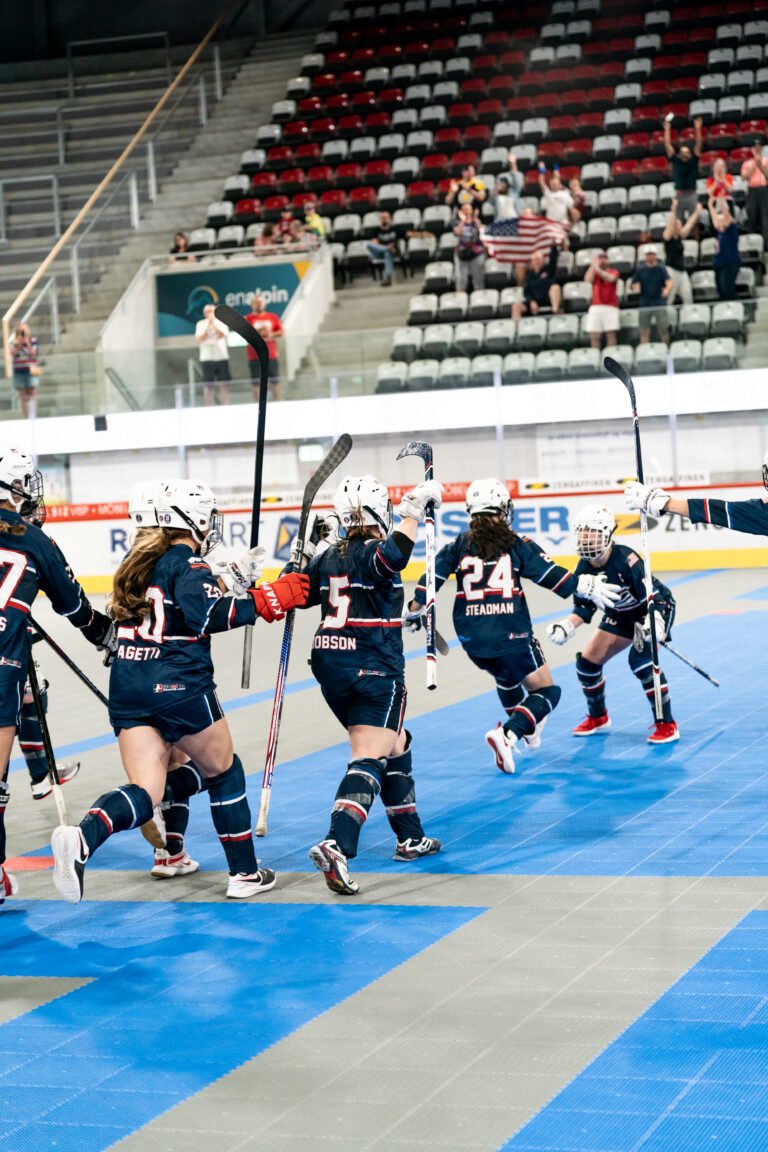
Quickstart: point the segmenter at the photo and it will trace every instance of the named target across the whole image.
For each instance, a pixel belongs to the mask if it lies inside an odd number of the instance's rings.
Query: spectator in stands
[[[260,255],[260,249],[275,247],[275,226],[272,222],[268,222],[263,225],[262,230],[254,239],[254,255]]]
[[[617,286],[619,275],[618,269],[610,268],[607,251],[599,251],[594,258],[584,277],[585,281],[592,285],[592,301],[587,313],[584,329],[589,334],[591,348],[600,349],[602,336],[604,333],[607,346],[615,346],[620,325],[619,304]]]
[[[247,316],[247,320],[258,330],[267,343],[269,355],[269,378],[272,400],[281,400],[280,369],[276,338],[284,334],[280,319],[275,313],[264,310],[264,298],[256,292],[252,299],[252,313]],[[260,373],[258,358],[254,350],[248,345],[247,356],[250,374],[253,382],[253,399],[258,402]]]
[[[566,228],[570,228],[571,222],[571,212],[574,207],[574,202],[569,190],[563,186],[559,173],[559,166],[555,165],[548,184],[546,177],[546,166],[543,162],[539,164],[539,186],[541,190],[541,207],[546,218],[562,225]]]
[[[487,197],[487,191],[483,182],[477,177],[475,168],[471,164],[464,167],[459,180],[452,180],[446,198],[446,204],[457,209],[464,205],[469,205],[478,210]]]
[[[768,162],[764,156],[761,140],[755,140],[752,147],[752,155],[742,164],[741,175],[747,185],[746,210],[749,231],[761,234],[768,249]]]
[[[658,255],[656,247],[650,244],[645,250],[645,263],[637,266],[631,276],[630,283],[639,286],[640,292],[638,302],[639,310],[640,343],[649,343],[652,325],[656,328],[659,341],[666,343],[668,338],[667,298],[672,286],[672,281],[664,264],[658,262]]]
[[[514,153],[510,151],[509,156],[509,174],[498,175],[494,193],[491,200],[494,211],[494,219],[498,221],[518,218],[522,210],[522,200],[523,178],[518,169],[517,160]]]
[[[548,256],[546,251],[539,250],[533,253],[523,282],[523,300],[514,302],[512,306],[512,318],[517,322],[525,315],[535,316],[543,308],[551,307],[553,315],[559,312],[561,300],[561,288],[555,281],[558,258],[558,245],[552,244]]]
[[[717,247],[713,256],[713,266],[716,280],[718,295],[721,300],[734,300],[737,296],[736,281],[741,264],[739,249],[739,229],[732,215],[725,198],[717,200],[710,196],[708,203],[711,223],[716,235]]]
[[[173,263],[176,261],[184,261],[195,262],[196,258],[195,254],[189,251],[189,241],[185,232],[176,232],[173,238],[173,246],[170,252],[169,263]]]
[[[663,130],[665,151],[670,161],[677,203],[677,212],[683,223],[694,210],[697,200],[696,186],[699,173],[699,162],[703,145],[703,119],[699,116],[694,119],[694,141],[693,148],[684,142],[676,151],[672,143],[671,128],[675,113],[670,113],[665,117]]]
[[[305,215],[304,222],[305,231],[316,236],[321,241],[325,240],[327,236],[327,226],[325,220],[317,213],[317,206],[315,202],[307,202],[304,206]]]
[[[293,212],[290,206],[286,206],[281,210],[280,217],[277,223],[275,231],[275,243],[281,244],[290,241],[290,232],[291,226],[294,220]]]
[[[383,261],[384,271],[382,286],[389,286],[393,283],[394,269],[394,260],[399,252],[399,242],[397,233],[392,223],[391,214],[387,211],[381,211],[379,226],[375,239],[366,244],[373,261]]]
[[[454,254],[455,280],[456,291],[468,291],[470,278],[474,290],[484,289],[486,252],[482,241],[478,210],[474,208],[468,201],[459,208],[457,223],[453,230],[458,239]]]
[[[568,188],[574,205],[569,210],[570,219],[572,224],[576,224],[584,217],[586,210],[586,194],[581,185],[579,176],[573,176],[568,183]]]
[[[697,201],[694,211],[683,224],[678,214],[676,198],[673,198],[663,235],[664,245],[664,262],[672,283],[667,302],[672,305],[679,294],[681,304],[686,305],[693,303],[693,295],[691,281],[684,262],[684,242],[697,225],[701,211],[701,204]]]
[[[228,404],[230,399],[228,383],[231,379],[227,338],[230,329],[215,317],[215,305],[209,304],[203,308],[203,318],[196,323],[195,338],[198,343],[204,387],[204,405],[209,406],[214,405],[214,383],[219,382],[218,402],[223,405]]]
[[[23,418],[30,418],[36,416],[36,399],[38,382],[41,374],[37,339],[31,335],[30,327],[25,323],[18,323],[10,342],[10,347],[13,363],[13,388],[19,395]]]
[[[726,161],[721,157],[716,157],[711,166],[711,175],[706,178],[707,195],[717,199],[725,198],[732,202],[733,198],[733,177],[728,171]]]
[[[299,220],[293,220],[290,226],[288,235],[284,241],[284,245],[292,247],[300,247],[306,249],[312,246],[312,241],[317,240],[313,233],[311,237],[306,231],[303,222]]]

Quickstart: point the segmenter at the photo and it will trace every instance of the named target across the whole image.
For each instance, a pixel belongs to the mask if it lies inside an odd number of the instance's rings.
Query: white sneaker
[[[0,865],[0,904],[4,903],[5,899],[18,893],[19,887],[16,876],[6,871],[4,865]]]
[[[57,763],[57,773],[59,778],[59,782],[62,786],[72,780],[78,773],[80,769],[80,761],[73,761],[60,764]],[[33,799],[40,800],[50,795],[53,787],[50,775],[47,775],[44,779],[36,783],[31,782],[31,788]]]
[[[524,737],[523,740],[527,750],[532,751],[537,750],[541,745],[541,733],[543,728],[547,722],[548,717],[544,717],[536,726],[533,733]]]
[[[58,892],[68,903],[77,904],[82,900],[84,881],[84,868],[89,855],[89,851],[79,827],[61,825],[54,829],[51,840],[51,844],[54,860],[53,882]]]
[[[153,818],[140,826],[140,832],[147,842],[157,851],[164,851],[166,847],[166,827],[160,806],[153,807]]]
[[[325,881],[330,890],[342,895],[353,895],[359,893],[359,885],[350,878],[347,858],[340,850],[335,840],[325,840],[309,849],[309,856],[317,868],[323,873]]]
[[[172,878],[178,876],[187,875],[198,871],[200,867],[199,862],[192,860],[184,851],[172,856],[167,850],[160,849],[155,851],[155,863],[151,871],[151,875],[157,878]]]
[[[242,874],[230,875],[226,892],[226,898],[242,899],[268,891],[276,886],[276,873],[269,868],[259,868],[255,874]]]
[[[507,774],[514,774],[516,770],[513,754],[513,750],[520,751],[517,747],[517,738],[514,733],[506,734],[500,722],[496,728],[486,733],[485,738],[494,755],[496,765],[499,770]]]

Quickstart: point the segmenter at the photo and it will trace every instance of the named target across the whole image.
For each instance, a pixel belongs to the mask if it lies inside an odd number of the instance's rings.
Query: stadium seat
[[[488,353],[497,353],[505,356],[514,346],[516,338],[516,324],[510,319],[490,320],[485,326],[484,345],[484,351]]]
[[[224,200],[209,204],[206,213],[206,222],[208,227],[217,228],[227,224],[231,221],[234,212],[233,203],[229,200]]]
[[[616,242],[620,245],[635,244],[639,234],[648,230],[649,223],[647,215],[640,213],[628,213],[620,216],[617,223]]]
[[[321,215],[333,218],[346,212],[347,208],[347,195],[343,190],[337,189],[330,189],[321,193],[319,203],[319,210]]]
[[[606,135],[600,134],[593,139],[592,158],[594,162],[603,161],[610,163],[616,159],[621,149],[621,137],[618,135]]]
[[[469,297],[465,291],[444,293],[440,298],[438,309],[438,315],[440,322],[456,322],[464,320],[467,315]]]
[[[233,222],[244,225],[247,229],[260,220],[261,212],[261,201],[256,198],[247,197],[236,202],[233,218]],[[247,232],[245,240],[249,239]]]
[[[220,249],[233,249],[242,247],[245,239],[245,228],[239,224],[229,224],[219,228],[217,238],[216,247]]]
[[[620,312],[620,317],[619,338],[621,343],[634,346],[639,342],[639,310],[636,308],[623,308]]]
[[[454,326],[451,354],[455,356],[475,357],[483,351],[484,335],[484,325],[477,321],[464,321]]]
[[[495,319],[499,306],[499,290],[486,288],[473,291],[469,298],[467,315],[469,320],[481,321]]]
[[[736,285],[739,296],[749,299],[754,298],[756,291],[756,276],[753,268],[742,266],[737,276]]]
[[[212,249],[216,243],[216,232],[214,228],[206,227],[192,230],[189,235],[189,239],[188,250],[192,252],[203,252]]]
[[[414,236],[407,239],[406,244],[406,264],[409,269],[422,268],[428,263],[433,260],[436,252],[437,242],[434,236]]]
[[[467,357],[449,357],[440,364],[439,379],[439,387],[444,388],[465,387],[469,383],[471,372],[471,360]]]
[[[705,304],[682,305],[678,312],[677,334],[684,339],[694,338],[702,339],[709,335],[711,318],[709,305]]]
[[[656,208],[659,201],[660,189],[651,183],[640,183],[628,188],[627,206],[629,211],[649,214]]]
[[[570,350],[579,342],[579,325],[578,316],[574,314],[557,314],[550,317],[547,332],[547,344],[549,348]]]
[[[404,204],[406,196],[406,189],[404,184],[400,183],[389,183],[381,186],[378,191],[377,198],[377,206],[380,211],[387,211],[394,212]]]
[[[503,289],[509,284],[512,266],[506,263],[502,263],[490,257],[486,259],[484,278],[486,287],[499,290]]]
[[[602,359],[600,350],[591,348],[573,348],[568,355],[567,372],[568,377],[575,379],[588,379],[597,378],[600,374]],[[609,352],[613,354],[612,347]]]
[[[429,324],[424,330],[421,348],[421,353],[424,358],[442,360],[450,355],[453,342],[453,328],[451,324],[445,323]]]
[[[606,248],[613,243],[616,237],[617,223],[615,218],[608,216],[598,216],[590,219],[587,223],[586,241],[589,245],[601,248]]]
[[[517,346],[520,350],[531,351],[538,351],[545,345],[547,337],[547,319],[541,316],[523,316],[518,323],[517,332]]]
[[[333,219],[332,234],[334,241],[346,244],[358,238],[361,231],[361,216],[355,213],[343,213],[338,215]]]
[[[377,372],[376,393],[381,394],[396,393],[408,390],[408,367],[406,363],[396,362],[388,362],[378,366]]]
[[[591,304],[592,288],[591,284],[581,282],[567,283],[563,286],[563,306],[566,313],[577,313],[586,312]]]
[[[716,301],[718,298],[714,271],[707,269],[694,272],[691,276],[691,281],[693,292],[695,302],[710,301]]]
[[[565,378],[568,366],[568,357],[566,352],[561,349],[544,349],[536,355],[534,374],[534,380],[545,382],[554,382]]]
[[[611,175],[611,171],[608,164],[604,162],[593,162],[583,166],[581,174],[581,183],[583,188],[598,190],[605,186],[609,182]]]
[[[251,176],[243,174],[226,177],[222,199],[226,201],[236,202],[241,199],[249,195],[251,187]]]
[[[438,295],[452,290],[455,275],[453,262],[439,260],[428,263],[425,269],[424,290],[427,294],[434,293]]]
[[[503,363],[503,385],[510,385],[523,384],[532,381],[535,367],[535,355],[530,352],[511,352],[504,356]]]
[[[432,389],[437,387],[440,369],[440,362],[433,359],[415,360],[408,368],[408,383],[410,391]]]
[[[702,370],[724,370],[734,368],[736,360],[736,347],[734,339],[730,337],[710,337],[704,341],[702,352]]]
[[[735,337],[743,335],[746,321],[745,305],[739,301],[721,301],[713,305],[711,328],[712,336],[730,336]]]
[[[741,258],[742,264],[762,267],[764,253],[765,243],[762,235],[757,233],[743,233],[739,238],[739,251]]]
[[[666,344],[659,342],[652,342],[644,344],[639,344],[635,350],[633,370],[636,375],[657,375],[664,374],[667,368],[668,350]]]
[[[695,339],[674,340],[670,345],[669,352],[675,372],[692,372],[700,370],[702,358],[702,345],[700,341]]]
[[[495,354],[483,354],[474,356],[471,363],[470,386],[483,387],[494,386],[497,376],[500,382],[503,377],[503,359],[501,355]]]
[[[409,364],[418,358],[422,347],[423,335],[423,329],[415,327],[405,327],[396,329],[393,335],[393,343],[391,353],[391,361],[401,362]]]
[[[438,307],[438,296],[432,293],[425,293],[410,298],[409,305],[408,321],[409,325],[426,325],[435,321]]]
[[[608,249],[609,262],[611,266],[618,270],[622,277],[629,275],[633,270],[637,263],[637,251],[633,244],[617,244]]]
[[[394,227],[398,234],[399,238],[404,238],[407,232],[420,230],[421,224],[421,212],[418,208],[409,207],[398,209],[394,212],[392,222]]]

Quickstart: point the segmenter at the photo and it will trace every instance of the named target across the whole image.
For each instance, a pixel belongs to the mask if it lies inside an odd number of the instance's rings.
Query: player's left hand
[[[635,624],[634,631],[633,646],[637,652],[642,652],[646,644],[650,643],[651,634],[650,621],[648,615],[644,620]],[[666,639],[666,628],[664,619],[660,613],[655,611],[654,618],[657,644],[663,644]]]
[[[585,573],[578,577],[576,593],[580,597],[591,600],[598,608],[609,609],[618,601],[623,591],[622,586],[609,583],[605,574],[592,575]]]
[[[407,610],[403,613],[402,624],[404,630],[414,634],[425,627],[426,606],[419,606],[415,611]]]
[[[220,559],[215,558],[218,546],[206,558],[214,574],[223,584],[228,592],[235,595],[243,595],[261,576],[263,561],[267,552],[262,548],[258,547],[251,549],[244,553],[236,560],[224,559],[224,554]]]
[[[267,622],[272,622],[283,618],[290,611],[305,604],[309,594],[310,584],[309,579],[306,575],[298,573],[290,573],[271,582],[263,582],[258,588],[249,588],[248,592],[253,597],[257,613]]]
[[[96,646],[99,650],[104,652],[103,664],[108,667],[113,663],[116,657],[118,649],[117,624],[115,621],[110,621],[108,628]]]
[[[624,492],[625,504],[630,511],[644,512],[657,519],[662,515],[667,504],[671,498],[670,494],[659,488],[655,488],[633,481],[626,485]]]
[[[398,516],[403,519],[414,519],[420,524],[425,516],[427,504],[432,503],[436,509],[442,505],[442,486],[437,480],[421,481],[414,489],[404,495],[396,510]]]

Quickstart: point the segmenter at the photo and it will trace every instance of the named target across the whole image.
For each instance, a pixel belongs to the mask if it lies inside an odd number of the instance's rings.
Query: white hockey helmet
[[[575,519],[574,526],[577,554],[588,560],[599,559],[608,548],[616,529],[615,515],[605,506],[595,504],[586,506],[580,510]]]
[[[217,508],[215,495],[208,486],[196,480],[173,479],[162,484],[156,503],[157,524],[162,528],[186,529],[201,546],[202,556],[222,539],[223,519]]]
[[[333,499],[334,509],[343,528],[348,528],[354,524],[360,516],[364,525],[380,528],[385,534],[391,530],[393,519],[393,511],[387,488],[374,476],[368,474],[360,476],[345,476],[338,486]]]
[[[0,448],[0,498],[9,501],[20,515],[38,525],[45,521],[45,506],[43,500],[43,482],[41,474],[30,455],[17,448]]]
[[[507,488],[500,480],[491,477],[483,479],[476,479],[469,484],[466,494],[466,510],[470,517],[484,513],[494,513],[504,518],[511,523],[514,508]]]
[[[157,505],[164,482],[161,478],[147,481],[141,481],[133,485],[129,493],[128,506],[128,514],[132,523],[138,528],[156,527],[158,523],[157,518]]]

